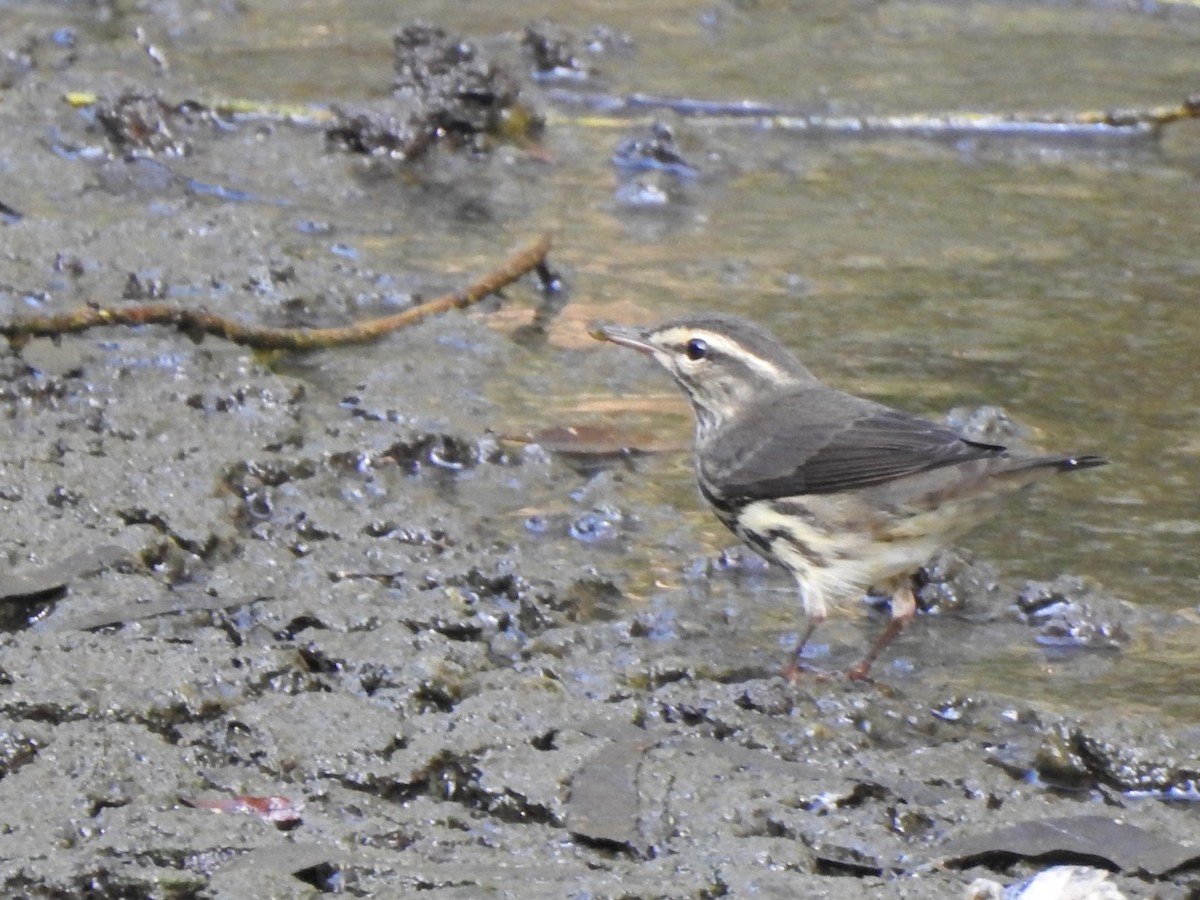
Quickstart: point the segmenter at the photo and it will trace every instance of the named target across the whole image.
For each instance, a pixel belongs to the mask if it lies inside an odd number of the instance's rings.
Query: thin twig
[[[517,252],[500,267],[484,276],[461,292],[452,292],[402,312],[341,327],[308,329],[247,325],[207,311],[168,304],[149,304],[114,307],[87,306],[70,312],[46,316],[19,318],[0,325],[0,333],[16,349],[35,337],[57,337],[98,327],[160,325],[172,325],[196,338],[209,334],[259,350],[301,352],[372,341],[431,316],[472,305],[497,292],[531,271],[546,271],[545,258],[552,244],[548,234]]]
[[[798,111],[775,105],[753,101],[721,101],[635,93],[627,95],[602,95],[560,90],[547,92],[550,99],[562,106],[589,109],[627,125],[629,115],[664,112],[721,123],[753,122],[754,126],[817,136],[860,137],[893,136],[954,139],[972,136],[1007,136],[1040,139],[1072,139],[1098,137],[1135,138],[1157,135],[1164,126],[1180,120],[1200,118],[1200,95],[1191,96],[1178,104],[1136,109],[1083,111],[1055,114],[938,113],[905,115],[834,116]],[[594,118],[583,120],[585,124],[607,124]]]

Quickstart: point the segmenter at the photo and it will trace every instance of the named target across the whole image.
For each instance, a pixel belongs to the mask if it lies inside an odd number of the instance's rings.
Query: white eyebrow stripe
[[[717,333],[701,329],[678,328],[663,336],[667,341],[681,345],[694,338],[698,338],[706,342],[711,349],[718,353],[723,354],[742,363],[761,377],[773,383],[789,379],[789,373],[767,360],[753,353],[736,341]]]

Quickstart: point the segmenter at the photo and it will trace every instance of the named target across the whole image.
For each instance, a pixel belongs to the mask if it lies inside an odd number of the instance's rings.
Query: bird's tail
[[[1107,459],[1097,455],[1065,455],[1057,454],[1020,457],[1002,457],[1005,461],[996,473],[1005,477],[1020,478],[1024,475],[1038,474],[1050,471],[1060,473],[1086,469],[1107,464]]]
[[[1105,457],[1094,455],[1082,455],[1076,456],[1060,457],[1047,462],[1061,472],[1080,470],[1105,465],[1109,462]]]

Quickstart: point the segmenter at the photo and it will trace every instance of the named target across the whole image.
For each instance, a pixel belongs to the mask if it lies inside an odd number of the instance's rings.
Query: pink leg
[[[868,672],[879,655],[913,618],[916,612],[916,601],[909,581],[906,577],[902,584],[894,589],[891,602],[892,619],[884,631],[861,660],[847,671],[847,678],[856,681],[868,680]]]
[[[801,666],[800,659],[803,650],[815,630],[826,619],[826,614],[823,612],[819,614],[809,614],[808,619],[808,624],[793,652],[791,660],[781,673],[784,678],[789,681],[797,681],[801,676],[803,671]]]

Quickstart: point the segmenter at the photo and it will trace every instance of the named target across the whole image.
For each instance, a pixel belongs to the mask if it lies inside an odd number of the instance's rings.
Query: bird
[[[861,597],[870,589],[890,596],[891,618],[881,635],[846,673],[851,680],[868,680],[873,663],[917,613],[912,576],[941,549],[987,520],[1011,498],[1047,476],[1105,465],[1108,460],[1099,455],[1030,454],[971,439],[933,421],[825,385],[785,345],[756,323],[724,313],[694,314],[647,328],[597,322],[588,328],[592,337],[651,356],[673,376],[695,413],[694,470],[701,495],[724,525],[762,556],[784,567],[796,580],[807,623],[782,675],[793,681],[804,671],[800,657],[812,634],[834,608]]]

